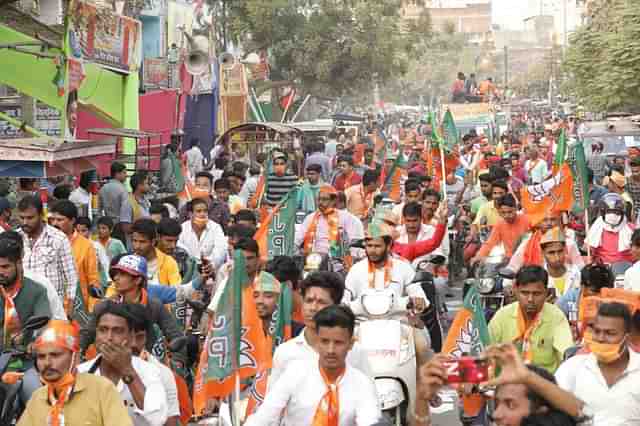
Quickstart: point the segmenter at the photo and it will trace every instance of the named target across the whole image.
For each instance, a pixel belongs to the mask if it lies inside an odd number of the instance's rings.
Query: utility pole
[[[507,89],[509,80],[508,79],[508,68],[509,64],[508,57],[508,47],[505,43],[504,50],[504,85]]]
[[[567,13],[568,1],[570,0],[562,0],[563,2],[563,59],[567,58],[566,57],[566,51],[568,46],[567,31],[568,26],[567,25]]]

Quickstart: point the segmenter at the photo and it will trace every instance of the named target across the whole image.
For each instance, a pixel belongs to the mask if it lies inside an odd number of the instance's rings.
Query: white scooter
[[[416,377],[417,363],[413,328],[399,319],[409,311],[409,297],[398,298],[391,290],[382,290],[368,289],[352,307],[360,322],[356,332],[356,336],[361,349],[366,354],[369,366],[369,373],[375,382],[381,409],[389,422],[397,426],[408,424],[408,413],[414,413],[416,394]]]

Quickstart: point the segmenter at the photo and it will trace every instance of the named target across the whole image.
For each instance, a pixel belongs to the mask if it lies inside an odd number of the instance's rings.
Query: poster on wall
[[[119,15],[106,8],[99,8],[94,5],[80,1],[76,1],[70,16],[68,31],[71,54],[75,59],[93,62],[117,71],[127,73],[137,71],[139,66],[141,30],[141,22],[131,18]]]
[[[164,88],[169,87],[169,65],[166,58],[144,58],[144,84],[148,87],[160,87]]]

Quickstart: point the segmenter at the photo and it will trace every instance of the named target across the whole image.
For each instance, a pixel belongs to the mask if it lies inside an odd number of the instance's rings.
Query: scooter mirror
[[[429,262],[435,265],[442,265],[444,264],[446,260],[445,256],[439,255],[435,255],[429,259]]]
[[[505,279],[512,280],[515,278],[516,274],[515,272],[508,268],[501,268],[500,270],[499,268],[498,275],[501,277]]]
[[[51,319],[47,316],[36,316],[28,319],[23,325],[23,331],[33,331],[41,328],[45,326],[49,321]]]

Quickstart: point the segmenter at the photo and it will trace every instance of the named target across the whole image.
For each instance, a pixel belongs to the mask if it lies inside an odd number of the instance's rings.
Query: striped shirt
[[[593,154],[588,161],[588,167],[592,170],[595,177],[605,177],[607,170],[607,161],[605,156],[601,154]]]
[[[268,181],[266,187],[266,191],[265,198],[267,203],[272,204],[278,204],[284,197],[287,194],[297,185],[299,178],[292,174],[286,174],[283,176],[277,176],[274,172],[268,175]]]
[[[23,236],[24,244],[24,250],[23,259],[24,267],[36,273],[44,275],[52,283],[61,299],[72,303],[75,299],[78,277],[70,241],[63,232],[45,223],[41,233],[34,242],[23,230],[17,231]]]

